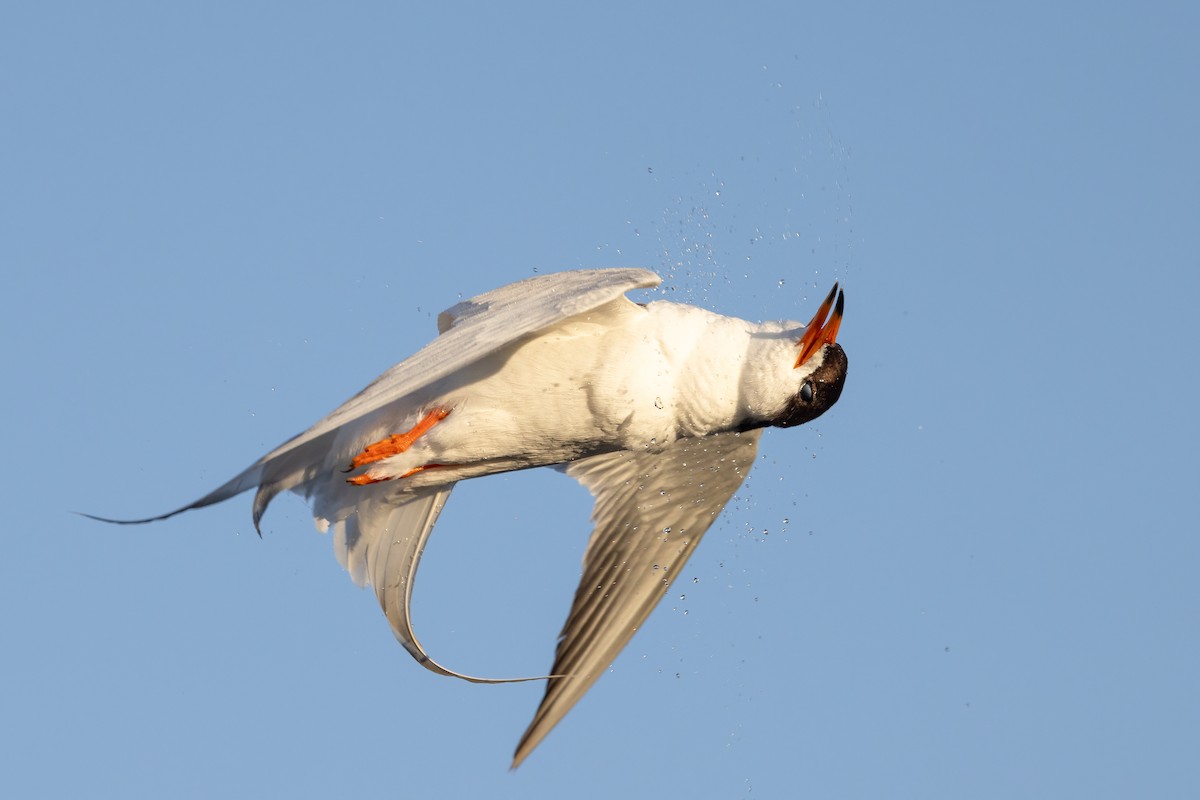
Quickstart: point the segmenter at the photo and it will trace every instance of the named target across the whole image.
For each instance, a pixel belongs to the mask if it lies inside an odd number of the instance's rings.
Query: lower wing
[[[566,465],[562,469],[590,490],[596,499],[592,518],[596,525],[585,553],[582,577],[560,639],[544,699],[515,751],[513,767],[517,767],[603,673],[636,632],[671,585],[704,534],[743,481],[754,461],[761,430],[679,440],[664,452],[654,454],[623,451],[590,457]]]

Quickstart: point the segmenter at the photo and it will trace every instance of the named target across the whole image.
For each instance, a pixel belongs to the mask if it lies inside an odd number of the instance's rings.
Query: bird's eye
[[[807,403],[812,402],[814,395],[814,389],[811,381],[806,380],[803,384],[800,390],[799,395],[802,401]]]

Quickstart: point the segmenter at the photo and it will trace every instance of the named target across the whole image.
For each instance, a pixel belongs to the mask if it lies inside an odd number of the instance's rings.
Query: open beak
[[[836,281],[834,286],[806,328],[797,346],[800,350],[794,367],[799,367],[820,350],[823,345],[835,343],[844,308],[844,293],[839,291]],[[836,304],[830,317],[829,312],[833,302],[836,294]]]

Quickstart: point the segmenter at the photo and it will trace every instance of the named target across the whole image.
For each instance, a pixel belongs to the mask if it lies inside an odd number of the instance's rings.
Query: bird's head
[[[773,423],[779,427],[790,427],[808,422],[818,417],[835,404],[842,393],[847,371],[847,357],[842,347],[835,342],[844,309],[844,295],[835,283],[831,291],[807,326],[798,342],[794,373],[798,388],[783,412]]]

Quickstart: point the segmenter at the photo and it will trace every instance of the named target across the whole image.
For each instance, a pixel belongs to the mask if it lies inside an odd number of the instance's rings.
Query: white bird
[[[257,489],[252,515],[256,529],[271,499],[289,490],[310,498],[318,530],[333,529],[335,554],[358,584],[371,584],[398,641],[428,670],[485,684],[531,679],[480,679],[446,668],[429,657],[414,633],[409,613],[412,588],[425,542],[454,486],[460,480],[531,467],[554,466],[587,487],[595,498],[593,531],[584,555],[582,576],[560,637],[544,698],[515,750],[513,767],[518,766],[602,674],[645,620],[752,467],[762,427],[791,427],[814,419],[838,401],[846,378],[847,357],[836,339],[845,301],[836,284],[810,323],[754,323],[671,302],[633,303],[624,292],[660,284],[657,274],[640,268],[568,271],[520,281],[457,304],[438,316],[439,336],[307,430],[267,454],[227,483],[189,505],[158,517],[108,522],[137,523],[159,520]]]

